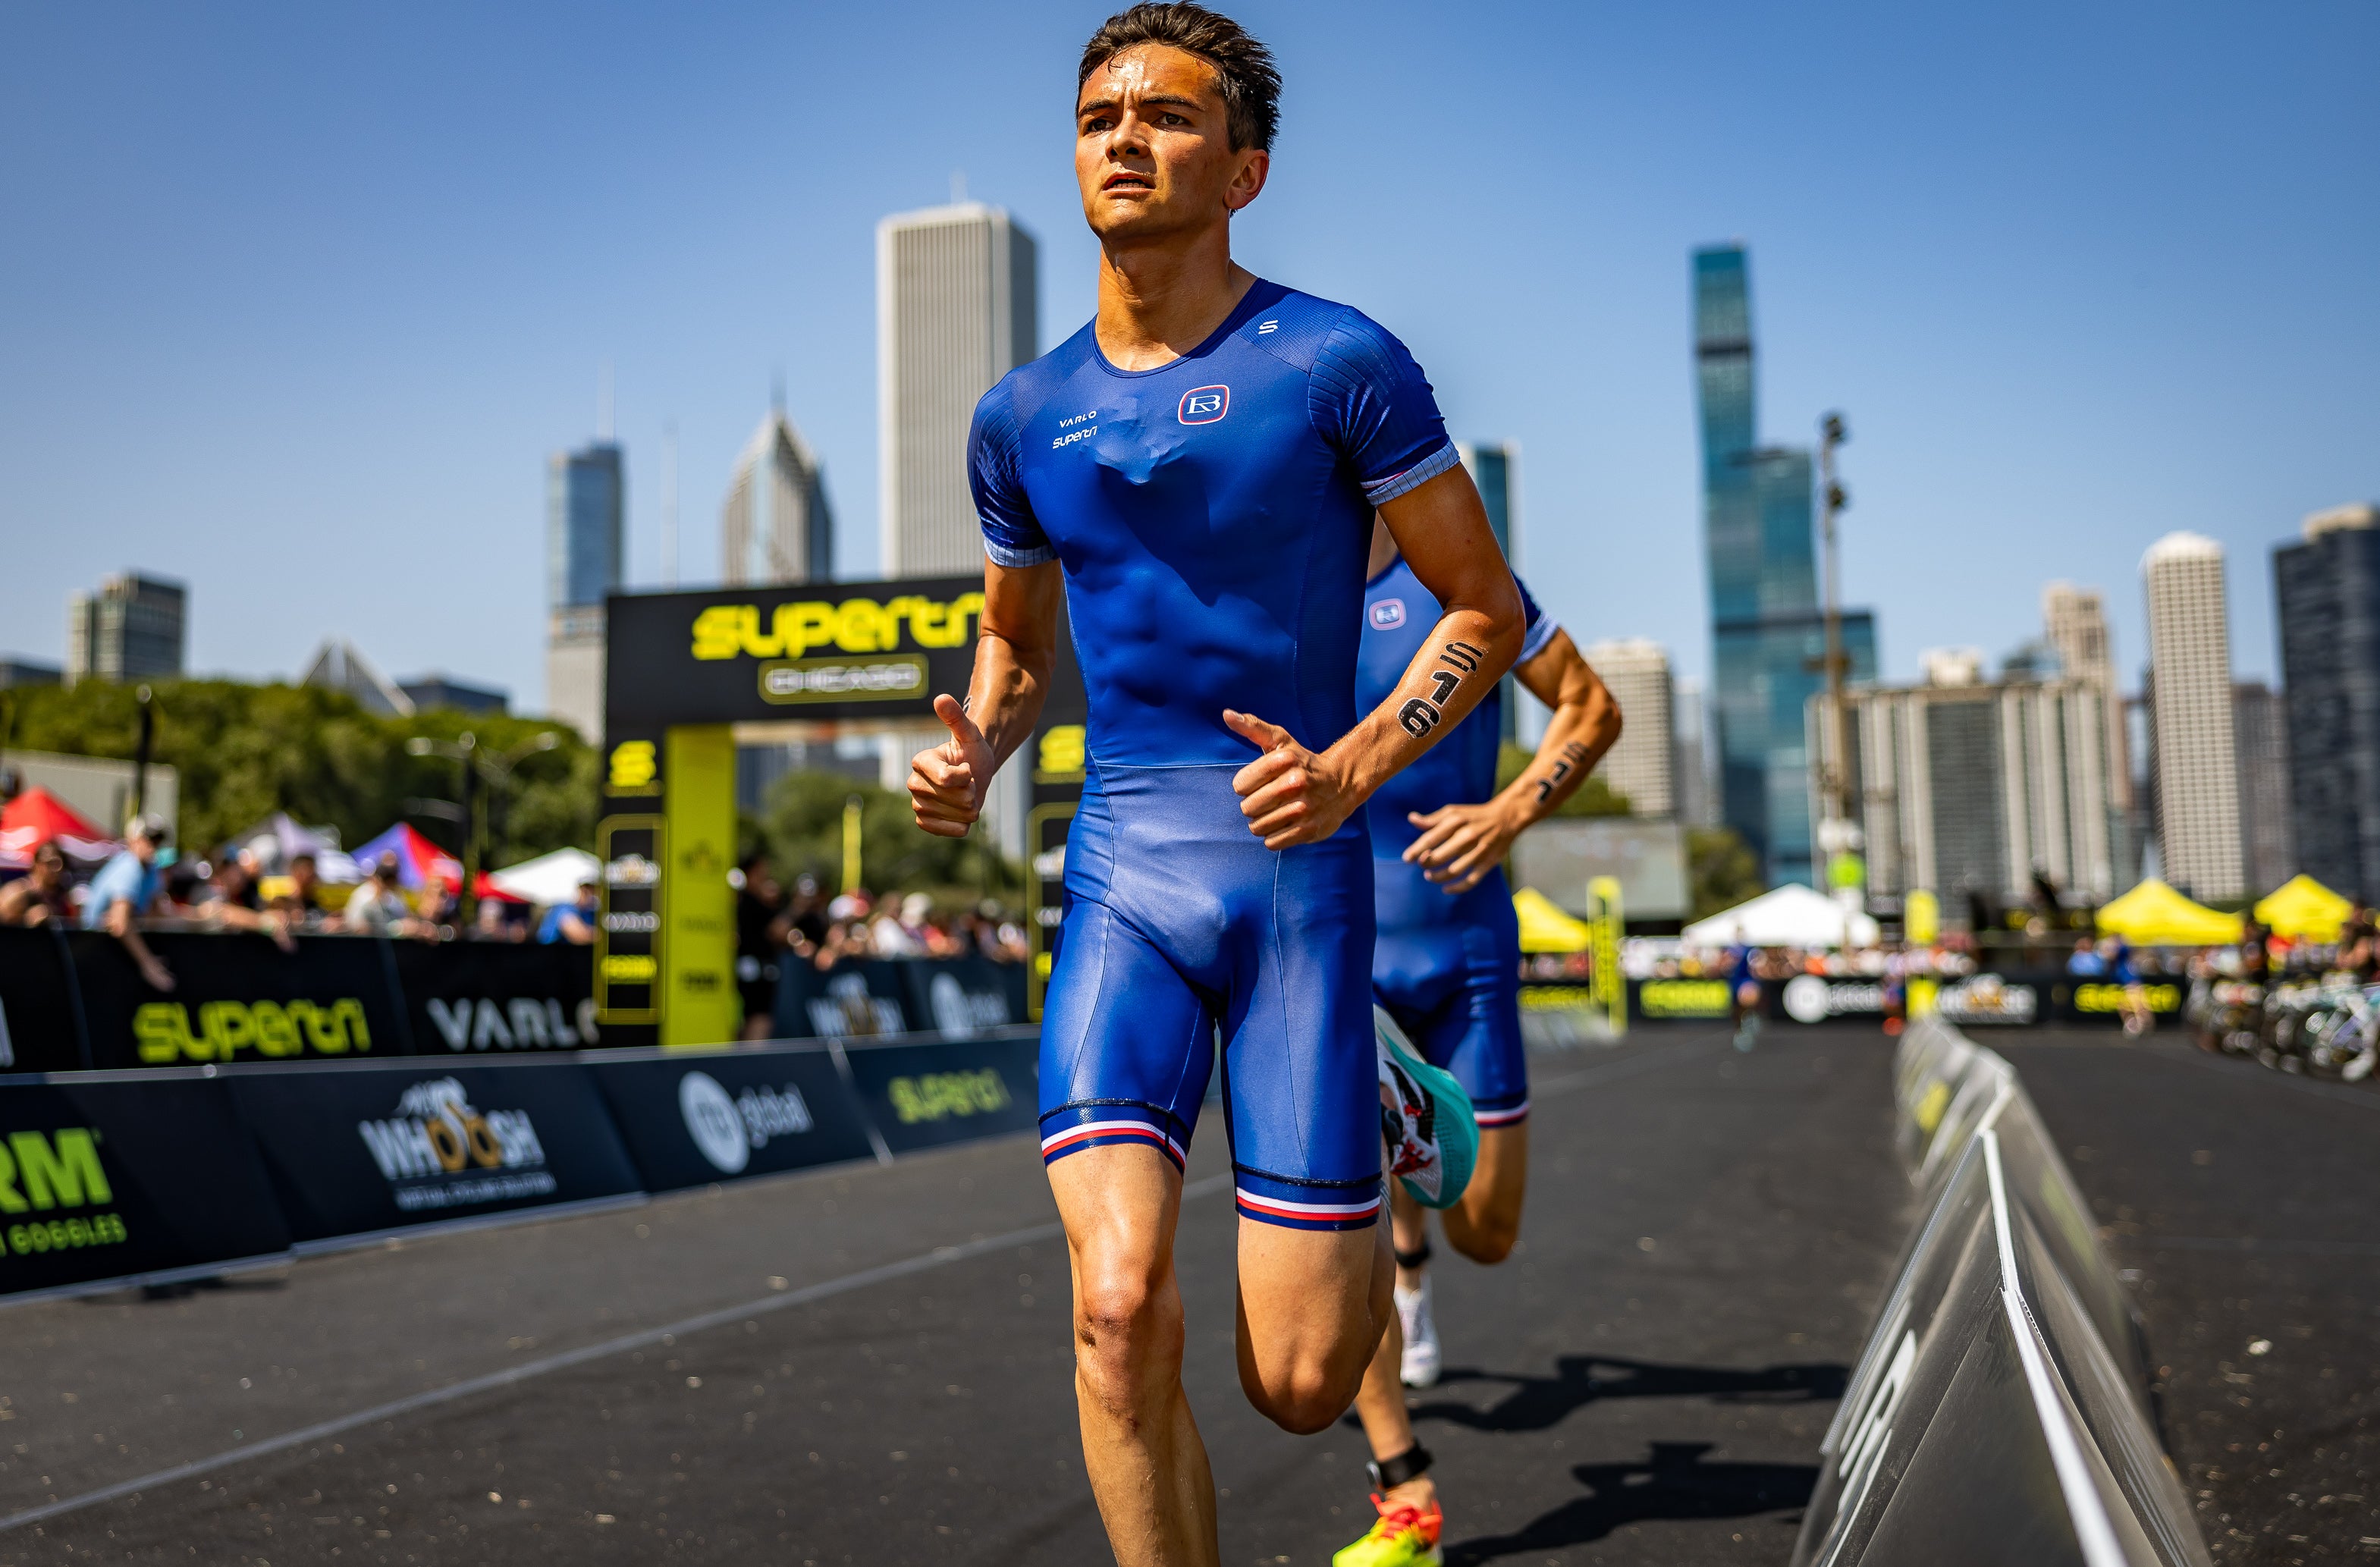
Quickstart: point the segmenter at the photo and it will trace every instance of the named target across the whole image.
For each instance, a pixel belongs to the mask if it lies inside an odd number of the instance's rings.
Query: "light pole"
[[[1823,773],[1825,819],[1821,825],[1820,852],[1828,858],[1851,849],[1847,730],[1844,690],[1847,659],[1842,646],[1838,516],[1849,504],[1848,492],[1836,478],[1836,450],[1849,440],[1847,425],[1840,412],[1829,412],[1820,420],[1820,480],[1824,580],[1825,654],[1828,706],[1828,759]]]
[[[559,733],[546,731],[504,752],[490,756],[483,752],[473,733],[466,731],[454,743],[419,735],[407,740],[407,753],[417,757],[438,756],[460,763],[461,774],[459,821],[462,829],[463,885],[459,896],[459,917],[467,927],[476,921],[476,881],[483,856],[480,772],[484,768],[492,782],[509,793],[516,765],[530,755],[553,749],[561,743]],[[491,804],[504,803],[492,789],[488,793]]]

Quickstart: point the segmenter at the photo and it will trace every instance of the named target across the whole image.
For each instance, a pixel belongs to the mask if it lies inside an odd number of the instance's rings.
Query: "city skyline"
[[[2336,199],[2364,168],[2352,66],[2380,37],[2370,10],[2324,4],[2269,18],[2186,18],[2144,32],[2109,18],[2056,16],[2058,50],[2020,48],[2023,18],[1774,16],[1748,6],[1700,18],[1508,8],[1541,44],[1515,59],[1467,27],[1423,59],[1394,42],[1436,11],[1244,6],[1281,55],[1291,87],[1272,186],[1243,222],[1241,253],[1257,270],[1365,309],[1415,345],[1456,431],[1528,445],[1529,571],[1552,612],[1585,636],[1648,635],[1707,677],[1682,256],[1738,233],[1761,252],[1769,433],[1803,444],[1828,407],[1852,415],[1844,594],[1882,613],[1887,676],[1911,678],[1923,637],[2004,650],[2030,633],[2030,598],[2051,574],[2100,585],[2128,685],[2147,646],[2140,595],[2119,589],[2150,538],[2186,526],[2227,543],[2239,675],[2279,674],[2264,556],[2310,511],[2373,495],[2373,397],[2353,368],[2380,352],[2380,302],[2356,278],[2380,217]],[[0,109],[22,148],[0,186],[44,244],[0,257],[19,374],[0,390],[0,516],[24,543],[0,592],[0,650],[55,664],[64,595],[128,562],[194,583],[190,668],[292,677],[322,634],[348,631],[393,667],[448,666],[527,694],[540,686],[534,454],[583,441],[596,366],[613,360],[630,467],[628,582],[658,583],[662,429],[677,423],[692,516],[751,430],[750,387],[783,369],[792,414],[834,476],[846,576],[877,569],[870,228],[886,213],[942,198],[954,169],[1042,237],[1040,319],[1052,340],[1088,313],[1093,251],[1075,209],[1061,110],[1089,12],[1012,18],[930,6],[920,13],[639,18],[569,33],[555,70],[514,68],[556,46],[534,8],[488,18],[466,39],[433,17],[174,18],[128,32],[73,12],[18,18]],[[856,141],[841,133],[857,88],[834,79],[791,105],[738,86],[794,46],[802,56],[965,68],[1009,83],[962,139],[924,119]],[[1551,203],[1498,164],[1510,134],[1574,123],[1573,188]],[[393,538],[460,572],[438,602],[353,597]],[[1448,204],[1422,249],[1348,240],[1416,180]],[[1332,125],[1370,99],[1426,93],[1433,111],[1388,126],[1363,160],[1332,157]],[[148,428],[154,461],[118,475],[108,444],[128,417]],[[683,579],[716,579],[708,529],[688,528]],[[430,125],[382,111],[426,93],[452,107]],[[1973,540],[1958,594],[1937,592],[1940,560]]]

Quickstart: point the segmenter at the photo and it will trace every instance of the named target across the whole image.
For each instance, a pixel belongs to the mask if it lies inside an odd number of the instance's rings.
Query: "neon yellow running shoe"
[[[1444,1561],[1439,1545],[1442,1525],[1442,1512],[1434,1500],[1425,1511],[1375,1495],[1372,1500],[1380,1515],[1366,1537],[1335,1553],[1332,1567],[1410,1567],[1420,1563],[1438,1564]]]

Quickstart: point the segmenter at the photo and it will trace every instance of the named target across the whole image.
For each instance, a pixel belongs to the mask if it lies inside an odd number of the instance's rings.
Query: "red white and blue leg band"
[[[1297,1230],[1346,1231],[1370,1227],[1378,1221],[1381,1202],[1378,1177],[1340,1182],[1286,1179],[1234,1166],[1236,1209],[1243,1218]]]
[[[1517,1124],[1527,1120],[1530,1105],[1526,1093],[1492,1099],[1474,1099],[1475,1122],[1483,1130]]]
[[[1105,1101],[1064,1106],[1040,1116],[1041,1151],[1045,1165],[1072,1153],[1094,1147],[1135,1144],[1156,1148],[1179,1170],[1184,1166],[1189,1132],[1177,1118],[1158,1107],[1135,1101]]]

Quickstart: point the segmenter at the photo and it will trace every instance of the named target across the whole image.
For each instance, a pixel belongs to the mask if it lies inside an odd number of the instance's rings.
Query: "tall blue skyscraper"
[[[554,453],[549,460],[547,520],[549,604],[546,711],[592,738],[601,734],[606,595],[625,585],[625,477],[622,447],[614,441],[601,437],[577,451]]]
[[[1825,625],[1816,583],[1811,454],[1803,449],[1758,445],[1746,255],[1740,245],[1698,249],[1693,259],[1696,368],[1704,464],[1705,538],[1713,622],[1715,702],[1722,822],[1739,832],[1762,858],[1771,886],[1791,881],[1813,884],[1814,817],[1804,713],[1809,698],[1825,688]],[[1870,612],[1844,610],[1841,617],[1849,681],[1873,681],[1876,673],[1875,627]]]

